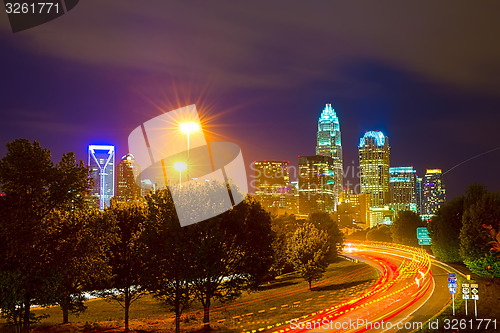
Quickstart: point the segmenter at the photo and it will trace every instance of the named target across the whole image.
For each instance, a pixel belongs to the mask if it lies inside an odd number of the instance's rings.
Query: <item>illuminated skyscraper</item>
[[[417,182],[416,171],[411,167],[389,167],[390,180],[391,206],[394,211],[395,217],[399,211],[410,210],[417,212]]]
[[[416,186],[416,193],[417,209],[419,214],[422,214],[423,209],[422,206],[422,179],[421,177],[417,177]]]
[[[331,212],[335,211],[335,198],[334,185],[335,181],[334,170],[334,166],[332,157],[326,156],[299,156],[299,160],[298,164],[299,168],[299,213],[305,215],[316,211]]]
[[[267,209],[272,208],[288,208],[293,198],[290,193],[290,186],[288,168],[289,162],[282,161],[254,161],[255,175],[255,193],[256,197],[261,203],[263,207]]]
[[[370,194],[370,207],[380,207],[390,204],[389,172],[390,158],[390,149],[388,139],[381,131],[371,131],[365,133],[359,144],[360,178],[361,193],[365,193]]]
[[[427,218],[431,216],[436,214],[437,211],[441,206],[445,202],[446,194],[445,188],[442,176],[442,169],[427,169],[423,185],[423,210],[422,215]]]
[[[124,202],[136,200],[141,197],[141,187],[136,183],[135,176],[140,174],[140,168],[137,163],[135,163],[134,157],[132,154],[128,154],[123,156],[120,162],[117,166],[116,183],[116,197],[117,201]]]
[[[91,196],[94,200],[94,203],[101,209],[103,209],[110,204],[110,200],[114,195],[115,151],[115,147],[110,145],[89,145],[88,150],[88,164],[91,169],[91,176],[94,182],[94,185],[91,191]]]
[[[339,202],[339,198],[343,190],[343,163],[341,139],[341,135],[339,121],[335,111],[330,104],[326,104],[326,105],[322,112],[318,122],[317,142],[316,151],[316,155],[330,156],[333,162],[334,182],[334,210]]]

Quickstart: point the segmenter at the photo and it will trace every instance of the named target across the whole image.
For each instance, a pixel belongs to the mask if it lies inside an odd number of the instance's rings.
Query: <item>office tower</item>
[[[340,227],[352,226],[356,226],[364,229],[369,226],[369,194],[356,193],[351,189],[346,188],[341,195],[337,209],[337,220]]]
[[[136,200],[141,197],[141,188],[136,182],[135,175],[140,175],[141,171],[139,165],[135,161],[133,154],[128,154],[123,156],[120,162],[117,166],[116,175],[116,199],[120,202],[124,202]]]
[[[389,170],[390,178],[389,182],[390,186],[391,202],[391,206],[394,211],[395,217],[399,211],[410,210],[417,212],[417,182],[416,171],[411,167],[390,167]]]
[[[335,111],[330,104],[326,104],[326,105],[322,112],[318,122],[317,142],[316,151],[316,155],[331,156],[333,161],[334,181],[334,191],[335,195],[334,202],[334,209],[335,209],[343,190],[343,163],[341,139],[341,135],[339,121]]]
[[[309,214],[316,211],[333,212],[335,208],[335,190],[334,186],[335,182],[333,158],[329,156],[299,156],[298,166],[299,168],[299,213],[305,215]]]
[[[389,174],[390,156],[390,149],[388,139],[381,131],[368,131],[360,140],[359,147],[360,175],[360,179],[361,193],[365,193],[370,194],[370,207],[381,207],[389,204],[390,200]]]
[[[90,193],[95,205],[101,209],[103,209],[110,204],[110,200],[114,195],[114,189],[115,177],[114,173],[115,161],[115,147],[110,145],[89,145],[88,150],[88,164],[91,169],[91,176],[94,182],[94,185]]]
[[[422,179],[421,177],[417,177],[416,184],[416,193],[417,209],[419,214],[422,214],[423,209],[422,206]]]
[[[291,202],[290,187],[288,168],[289,162],[283,161],[254,161],[255,177],[255,195],[265,209],[276,208],[285,208],[289,207]]]
[[[442,169],[427,169],[423,186],[423,214],[426,219],[433,215],[435,215],[438,210],[445,201],[446,193],[442,175]]]

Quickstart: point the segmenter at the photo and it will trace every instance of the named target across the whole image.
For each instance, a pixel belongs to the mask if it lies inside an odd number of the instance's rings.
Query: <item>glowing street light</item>
[[[178,171],[179,173],[179,181],[180,187],[182,186],[181,182],[182,178],[182,171],[188,170],[187,169],[187,164],[184,162],[177,162],[175,163],[174,164],[174,169]]]
[[[181,123],[179,127],[181,132],[187,134],[187,148],[189,154],[189,142],[190,134],[194,132],[196,132],[200,130],[200,127],[198,123],[194,122],[184,122],[186,123]]]

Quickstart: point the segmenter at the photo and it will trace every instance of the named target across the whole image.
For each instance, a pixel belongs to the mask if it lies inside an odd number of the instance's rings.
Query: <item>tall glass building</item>
[[[370,194],[370,207],[381,207],[390,204],[389,168],[390,162],[390,150],[388,138],[380,131],[368,131],[360,140],[359,147],[360,179],[361,193],[365,193]]]
[[[335,206],[334,183],[335,185],[334,167],[332,157],[326,156],[319,156],[299,156],[298,164],[299,170],[298,186],[299,200],[299,213],[305,215],[318,211],[329,212],[334,212]]]
[[[90,194],[95,205],[101,209],[103,209],[110,204],[110,200],[114,196],[115,184],[115,147],[111,145],[89,145],[88,150],[88,164],[91,169],[91,176],[94,182],[94,185]]]
[[[139,165],[135,161],[133,154],[128,154],[123,156],[120,162],[118,163],[116,173],[116,199],[120,202],[125,202],[137,200],[141,197],[141,186],[138,185],[135,178],[135,175],[140,175],[140,169]]]
[[[418,213],[417,202],[417,181],[416,170],[412,167],[389,167],[390,180],[389,178],[391,201],[391,207],[393,208],[395,216],[399,211],[410,210]]]
[[[326,104],[326,105],[322,112],[318,122],[317,142],[316,151],[316,155],[328,156],[332,158],[334,178],[333,176],[334,186],[334,208],[335,210],[343,190],[343,163],[341,139],[341,135],[339,121],[335,111],[330,104]]]
[[[290,183],[288,170],[289,162],[285,161],[254,161],[255,175],[255,195],[265,209],[274,208],[286,208],[290,207],[290,203],[293,199],[290,194]]]
[[[417,177],[416,185],[416,189],[417,197],[416,195],[417,201],[417,209],[419,214],[422,214],[423,209],[422,206],[422,186],[423,180],[421,177]]]
[[[433,215],[435,215],[437,211],[445,201],[446,197],[446,192],[441,169],[427,169],[422,188],[423,194],[423,210],[422,214],[426,219]]]

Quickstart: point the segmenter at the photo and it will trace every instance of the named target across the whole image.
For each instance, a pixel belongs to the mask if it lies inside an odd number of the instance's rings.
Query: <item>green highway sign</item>
[[[420,227],[418,228],[417,229],[417,238],[420,240],[430,240],[430,236],[428,235],[428,231],[426,227]],[[423,245],[422,243],[421,245]]]
[[[431,239],[418,239],[419,245],[431,245]]]

